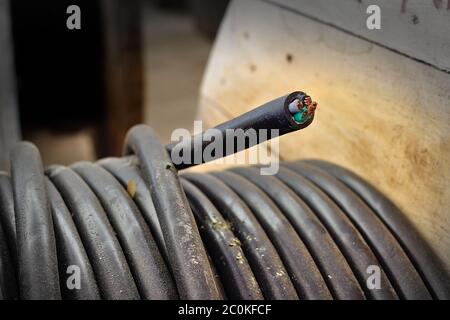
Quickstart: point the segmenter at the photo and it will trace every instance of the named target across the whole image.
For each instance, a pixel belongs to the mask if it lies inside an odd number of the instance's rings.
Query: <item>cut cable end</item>
[[[303,92],[300,92],[288,106],[289,112],[291,113],[293,120],[297,123],[302,125],[307,123],[308,121],[312,121],[315,111],[317,108],[318,103],[312,100],[310,96]]]

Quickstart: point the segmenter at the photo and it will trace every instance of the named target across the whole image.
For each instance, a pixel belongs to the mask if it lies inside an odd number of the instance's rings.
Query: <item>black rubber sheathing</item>
[[[13,194],[10,177],[8,176],[6,172],[0,172],[0,292],[2,299],[11,300],[19,298],[19,294],[17,284],[17,265],[16,232],[14,206]]]
[[[228,300],[228,296],[227,296],[221,279],[217,269],[216,268],[211,257],[207,252],[208,261],[211,269],[213,273],[215,285],[219,292],[220,299],[224,300]]]
[[[150,228],[159,249],[167,265],[170,263],[166,246],[165,247],[164,239],[150,192],[149,186],[145,182],[141,175],[140,169],[139,169],[136,157],[132,156],[131,157],[117,158],[108,158],[100,161],[97,163],[110,172],[121,183],[124,188],[129,189],[129,184],[134,183],[134,190],[129,190],[130,192],[134,192],[133,199]],[[221,296],[225,299],[223,288],[218,276],[213,268],[214,280]],[[212,268],[215,266],[210,263]]]
[[[332,299],[332,296],[318,268],[305,245],[287,219],[268,196],[254,184],[242,177],[229,171],[217,172],[211,173],[224,182],[248,205],[274,245],[283,262],[296,289],[298,294],[301,299]]]
[[[333,201],[310,181],[291,170],[281,166],[276,176],[299,195],[318,217],[330,233],[351,267],[367,297],[371,299],[393,300],[398,298],[396,293],[379,262],[361,235],[348,218]],[[379,284],[374,283],[372,288],[367,285],[369,278],[373,271],[369,272],[374,267],[379,269]]]
[[[176,288],[167,266],[163,259],[147,225],[137,207],[129,195],[116,179],[104,169],[97,165],[86,162],[79,162],[70,167],[77,172],[93,191],[101,203],[113,227],[124,253],[136,284],[143,299],[155,299],[162,300],[178,298]]]
[[[187,139],[167,145],[166,148],[172,159],[176,159],[175,154],[181,158],[187,157],[188,161],[175,162],[174,164],[177,169],[183,169],[195,165],[221,158],[227,155],[238,152],[270,139],[307,127],[313,122],[314,116],[311,117],[306,123],[302,124],[297,123],[288,109],[288,104],[294,100],[301,92],[297,91],[287,95],[276,99],[215,127],[215,132],[209,130],[207,134],[202,133],[194,136],[192,139]],[[221,139],[223,148],[222,150],[216,150],[216,153],[205,159],[205,149],[217,139]],[[245,143],[239,145],[233,135],[238,132],[245,133],[249,133],[249,129],[253,130],[257,139],[245,139]],[[234,146],[231,148],[227,148],[228,145]],[[271,132],[272,129],[277,131]],[[200,155],[200,159],[196,158]],[[232,144],[229,142],[236,142]]]
[[[2,224],[6,239],[6,240],[14,267],[17,268],[17,264],[16,229],[15,221],[14,202],[11,180],[9,176],[6,172],[0,172],[0,223]]]
[[[417,271],[397,241],[388,229],[373,211],[350,189],[338,180],[321,169],[305,163],[297,162],[298,163],[288,164],[288,166],[314,183],[339,205],[352,221],[364,237],[382,264],[383,268],[391,280],[392,284],[401,298],[410,299],[431,299],[431,295],[425,285]]]
[[[221,295],[216,285],[214,278],[194,217],[182,188],[176,169],[172,163],[166,150],[159,142],[153,130],[146,126],[140,125],[132,128],[128,133],[125,144],[125,155],[135,154],[139,160],[140,167],[143,176],[150,189],[153,201],[164,237],[169,256],[170,267],[181,299],[220,299]]]
[[[55,238],[51,213],[48,200],[41,159],[37,148],[31,143],[24,142],[17,145],[11,152],[11,168],[17,237],[18,271],[19,290],[21,299],[61,299]]]
[[[296,230],[300,237],[308,248],[316,263],[320,269],[330,291],[335,299],[350,300],[362,300],[366,297],[348,263],[336,244],[326,229],[306,204],[291,190],[278,179],[272,176],[260,176],[258,168],[236,168],[231,170],[248,179],[260,187],[273,200],[288,219]]]
[[[263,299],[262,293],[245,256],[242,250],[240,241],[234,234],[229,223],[225,220],[217,209],[205,195],[194,185],[188,181],[182,178],[182,184],[193,212],[196,218],[203,241],[219,275],[227,296],[231,300],[239,299],[254,300],[259,300]]]
[[[96,300],[100,299],[100,294],[94,274],[93,270],[84,247],[80,238],[71,214],[58,191],[50,180],[46,177],[46,182],[52,214],[56,238],[58,262],[59,268],[61,293],[63,299],[72,300]]]
[[[97,164],[82,162],[71,167],[53,166],[47,169],[45,178],[38,150],[30,143],[20,143],[12,153],[11,162],[12,174],[0,172],[0,299],[218,299],[413,299],[448,298],[449,276],[441,261],[394,204],[360,178],[344,169],[321,161],[303,161],[288,164],[282,163],[276,176],[263,176],[258,167],[232,169],[228,171],[206,174],[185,173],[180,177],[165,148],[159,142],[152,130],[144,126],[136,126],[128,133],[124,157],[100,160]],[[221,126],[220,135],[230,126],[287,126],[286,104],[294,95],[268,104],[264,113],[256,111]],[[200,150],[211,145],[200,139]],[[299,127],[283,128],[293,131]]]
[[[68,168],[59,166],[53,166],[47,170],[47,174],[60,193],[72,215],[76,226],[93,268],[102,299],[118,300],[119,299],[125,300],[136,299],[140,299],[139,293],[119,242],[103,208],[101,204],[93,192],[85,182],[72,170]]]
[[[156,211],[151,196],[149,187],[144,180],[138,167],[137,162],[135,157],[127,157],[123,158],[107,158],[98,162],[98,164],[111,173],[121,184],[127,190],[130,183],[134,183],[135,187],[135,192],[132,198],[138,207],[150,229],[161,253],[165,259],[166,263],[168,263],[168,254],[165,246],[163,234],[161,229]]]
[[[2,226],[0,222],[0,296],[5,300],[12,300],[18,298],[18,293],[16,281],[15,270],[11,257],[10,251],[7,245],[6,237]]]
[[[258,282],[263,294],[266,299],[298,299],[298,296],[287,271],[273,245],[265,232],[251,211],[241,199],[223,182],[211,175],[207,174],[200,174],[186,173],[182,176],[187,179],[199,188],[211,201],[225,218],[229,220],[236,235],[239,239],[246,257]]]
[[[377,214],[390,230],[399,242],[412,261],[419,272],[435,298],[446,300],[450,299],[450,273],[446,270],[442,261],[416,230],[410,221],[392,201],[387,198],[379,191],[354,173],[346,169],[328,162],[317,160],[308,160],[307,163],[320,167],[344,183],[363,199],[366,204]]]
[[[16,231],[13,194],[10,176],[5,172],[0,172],[0,288],[2,299],[9,300],[18,299],[19,297],[17,282],[18,269],[16,241]]]

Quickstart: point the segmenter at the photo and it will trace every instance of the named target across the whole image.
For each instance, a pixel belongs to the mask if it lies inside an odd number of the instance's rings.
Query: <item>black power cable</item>
[[[61,299],[55,236],[51,212],[45,185],[44,173],[39,152],[33,144],[24,142],[16,146],[11,153],[11,180],[13,192],[16,227],[16,244],[17,252],[11,255],[17,255],[18,285],[21,299]]]
[[[238,168],[233,170],[235,172],[249,180],[263,190],[273,200],[283,213],[290,221],[307,246],[315,260],[319,269],[321,270],[323,278],[326,282],[330,291],[335,299],[364,299],[364,295],[362,290],[344,257],[337,246],[320,221],[314,215],[310,208],[305,204],[288,188],[271,176],[260,176],[257,168]]]
[[[303,92],[297,91],[285,96],[278,98],[263,105],[215,127],[217,134],[208,134],[208,130],[204,133],[193,136],[192,139],[186,139],[180,142],[175,142],[165,147],[173,160],[176,155],[183,156],[186,150],[189,155],[188,159],[197,159],[195,153],[201,157],[196,164],[192,161],[188,163],[184,162],[174,163],[178,170],[187,168],[193,165],[199,164],[229,155],[251,147],[257,144],[285,134],[305,128],[311,124],[314,118],[314,111],[317,104],[308,96]],[[236,142],[233,137],[236,132],[249,133],[251,130],[255,135],[256,139],[246,139],[244,143],[230,143],[233,148],[227,148],[227,143],[222,144],[223,149],[216,152],[211,158],[205,159],[202,152],[219,137],[224,142]],[[290,104],[299,101],[301,99],[305,109],[296,111],[289,108]],[[304,121],[299,122],[294,119],[295,114],[303,114]]]
[[[115,232],[102,205],[94,193],[83,179],[70,168],[62,167],[53,167],[48,170],[48,176],[60,193],[69,210],[72,214],[73,219],[95,275],[96,279],[96,283],[90,282],[90,286],[97,286],[102,298],[109,299],[136,299],[140,298],[137,287],[135,283],[125,256]],[[87,290],[94,293],[96,289],[85,288],[82,287],[81,290]],[[65,281],[62,281],[62,285],[66,285]]]
[[[434,297],[440,299],[450,299],[450,283],[448,274],[443,263],[431,248],[421,237],[407,218],[394,203],[384,196],[360,177],[346,169],[324,161],[314,160],[305,161],[305,162],[319,167],[326,171],[341,181],[354,191],[373,211],[386,225],[399,242],[411,260],[415,265],[422,278]]]
[[[138,208],[126,191],[114,177],[104,169],[96,165],[88,163],[78,163],[72,166],[73,170],[88,184],[102,204],[115,231],[129,265],[140,294],[143,299],[172,299],[177,298],[177,295],[174,282],[158,248],[151,234],[150,230]]]
[[[345,256],[367,297],[374,299],[396,299],[397,296],[392,286],[383,269],[384,268],[380,268],[380,280],[381,288],[377,290],[369,290],[365,284],[367,276],[366,269],[372,265],[380,266],[380,264],[361,235],[336,204],[332,201],[319,189],[306,179],[293,171],[282,166],[276,176],[281,180],[299,196],[311,209],[324,225],[330,233],[334,241],[339,247],[341,252]]]
[[[431,298],[430,294],[418,273],[397,241],[381,221],[361,199],[349,190],[346,186],[316,167],[303,163],[296,163],[289,166],[297,172],[312,181],[328,195],[340,206],[363,236],[379,260],[382,264],[386,273],[391,276],[392,283],[398,290],[401,297],[409,299],[427,299]]]
[[[237,237],[242,245],[242,248],[266,299],[299,299],[290,277],[283,264],[280,257],[275,248],[247,205],[231,190],[220,180],[207,174],[199,175],[186,174],[182,176],[196,185],[216,206],[225,218],[229,220]]]
[[[71,266],[76,266],[84,277],[80,277],[80,287],[76,290],[66,285],[61,285],[61,293],[63,299],[77,300],[96,299],[100,299],[100,294],[90,261],[82,242],[71,214],[64,201],[58,191],[50,180],[46,177],[46,185],[51,207],[56,239],[58,258],[59,274],[64,275]]]
[[[249,207],[271,240],[280,256],[297,291],[300,298],[305,299],[331,299],[332,297],[319,270],[305,245],[287,219],[267,195],[246,179],[230,172],[217,172],[214,175],[230,187]]]
[[[95,164],[83,162],[68,167],[51,165],[44,173],[38,150],[29,143],[20,143],[11,154],[11,175],[0,172],[0,299],[7,299],[264,299],[445,299],[450,297],[449,275],[430,247],[423,241],[398,209],[380,193],[361,179],[346,170],[324,162],[311,161],[283,164],[276,176],[261,176],[256,168],[236,168],[229,171],[206,174],[185,173],[180,177],[177,170],[196,164],[185,162],[174,164],[169,155],[175,150],[185,152],[193,158],[195,152],[202,152],[213,142],[207,134],[198,135],[191,140],[163,147],[151,129],[141,125],[131,129],[125,142],[125,157],[104,159]],[[294,92],[217,127],[219,134],[216,138],[235,139],[226,129],[278,129],[277,136],[306,127],[313,121],[316,104],[303,92]],[[225,150],[222,155],[255,145],[255,141],[247,140],[244,144],[231,150]],[[369,267],[379,267],[378,281],[370,282]],[[275,137],[257,132],[258,142]],[[210,160],[202,157],[200,163]]]
[[[221,279],[228,298],[233,299],[259,300],[264,298],[249,264],[241,247],[239,239],[235,237],[229,223],[224,219],[219,211],[205,195],[194,185],[185,179],[183,179],[182,184],[190,203],[190,205],[196,218],[205,246],[212,257],[214,263],[221,276]]]

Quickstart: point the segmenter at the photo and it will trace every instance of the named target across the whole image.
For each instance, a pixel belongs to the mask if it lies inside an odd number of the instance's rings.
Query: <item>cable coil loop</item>
[[[49,166],[45,172],[36,146],[26,142],[18,144],[11,154],[11,173],[0,173],[0,299],[327,299],[450,299],[450,277],[441,261],[395,205],[369,184],[348,170],[324,161],[306,160],[282,164],[275,176],[260,176],[257,167],[241,167],[219,172],[178,174],[178,169],[187,168],[187,164],[176,165],[171,161],[170,152],[176,145],[163,147],[150,127],[140,125],[130,129],[125,142],[124,157],[102,159],[95,163],[81,162],[68,166]],[[297,101],[300,93],[296,92],[271,102],[220,127],[223,133],[226,128],[284,128],[282,134],[301,129],[309,124],[296,124],[286,110],[293,101]],[[368,269],[374,268],[379,271],[379,280],[370,285]],[[280,117],[266,117],[268,110]],[[73,277],[77,272],[80,276],[78,284]],[[204,149],[207,144],[200,135],[201,142]]]

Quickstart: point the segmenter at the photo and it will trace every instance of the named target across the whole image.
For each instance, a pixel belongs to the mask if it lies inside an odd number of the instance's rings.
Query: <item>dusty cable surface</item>
[[[169,156],[178,144],[162,146],[151,128],[140,125],[131,129],[126,139],[124,158],[101,159],[96,163],[80,162],[69,167],[51,166],[44,171],[38,150],[30,143],[20,143],[12,153],[11,174],[0,172],[0,299],[304,299],[445,299],[450,297],[449,276],[442,264],[414,229],[408,227],[404,216],[388,199],[354,174],[329,163],[314,161],[286,162],[275,176],[260,176],[256,167],[235,169],[207,174],[178,174],[178,169],[189,167],[189,163],[174,164]],[[226,129],[279,129],[280,135],[307,127],[312,122],[317,104],[303,92],[294,92],[217,127],[222,137],[227,138]],[[380,270],[380,288],[369,287],[367,269],[373,265]],[[190,154],[197,142],[204,150],[211,141],[200,134],[183,146]],[[81,274],[80,288],[73,290],[69,271],[76,267]]]

